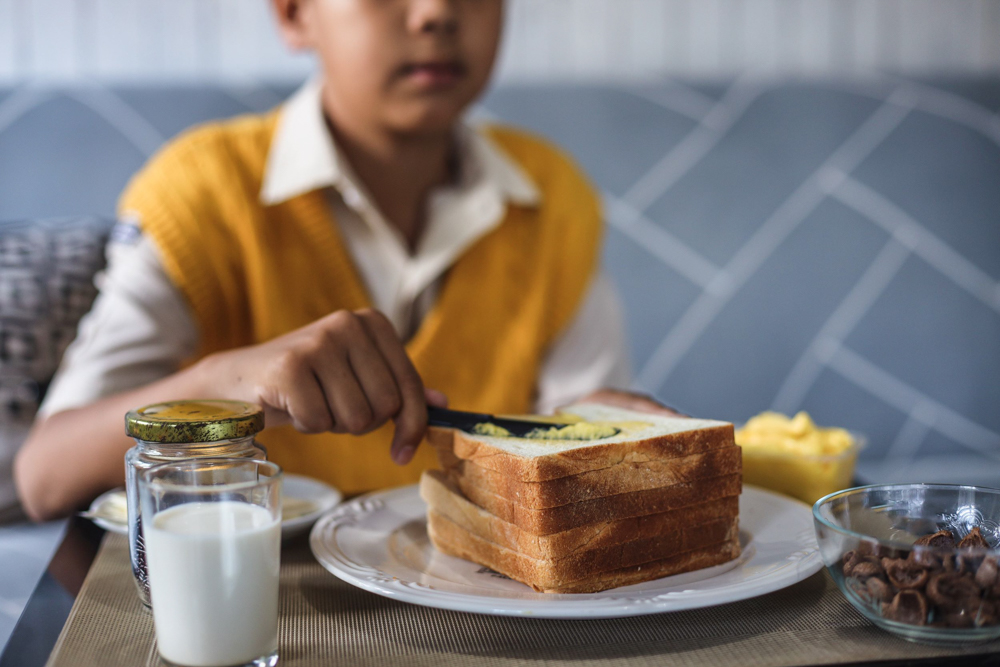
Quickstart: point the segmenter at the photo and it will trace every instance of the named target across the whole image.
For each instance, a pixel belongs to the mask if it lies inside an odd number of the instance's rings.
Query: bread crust
[[[576,475],[539,482],[524,482],[483,467],[471,460],[457,459],[448,470],[450,475],[463,478],[465,482],[490,491],[520,505],[535,509],[544,509],[632,492],[665,487],[697,480],[742,472],[740,447],[732,446],[672,459],[649,461],[643,464],[622,463],[597,471],[589,471]]]
[[[548,535],[534,535],[523,530],[514,524],[498,518],[467,500],[442,471],[424,471],[420,485],[421,496],[430,508],[479,537],[532,558],[557,560],[588,549],[596,549],[660,535],[726,518],[737,518],[739,509],[739,496],[731,496],[661,513],[613,521],[592,523]]]
[[[436,448],[442,467],[447,468],[454,465],[454,459],[470,460],[482,467],[499,473],[505,477],[526,482],[540,482],[608,468],[619,464],[644,465],[652,461],[679,458],[735,445],[733,424],[718,425],[634,441],[606,443],[559,452],[544,456],[530,457],[519,456],[493,446],[474,435],[451,429],[430,427],[425,438]]]
[[[722,541],[647,561],[588,574],[570,569],[556,574],[550,561],[533,559],[480,538],[432,511],[429,515],[428,531],[431,541],[439,551],[483,565],[542,592],[551,593],[579,593],[594,592],[721,564],[737,557],[741,551],[737,532],[734,528],[730,537]]]
[[[592,523],[613,521],[661,513],[709,501],[741,494],[742,476],[738,473],[656,488],[588,500],[552,508],[539,509],[529,508],[473,484],[461,477],[449,476],[466,498],[481,508],[505,521],[512,523],[524,531],[536,535],[548,535]]]
[[[463,542],[470,535],[491,545],[497,550],[503,549],[519,556],[523,568],[530,567],[532,585],[544,588],[558,586],[565,582],[588,578],[604,572],[638,565],[662,559],[729,540],[738,535],[738,520],[734,518],[725,518],[699,526],[692,526],[661,535],[593,549],[587,549],[557,560],[536,559],[484,539],[431,509],[428,515],[428,532],[446,542],[455,544]]]
[[[545,591],[551,593],[584,593],[597,592],[707,568],[724,564],[741,556],[741,546],[737,538],[731,541],[692,551],[662,560],[600,574],[591,579],[568,583]]]

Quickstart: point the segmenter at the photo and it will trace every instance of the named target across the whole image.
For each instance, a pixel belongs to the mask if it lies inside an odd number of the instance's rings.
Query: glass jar
[[[138,479],[141,471],[164,462],[207,457],[266,459],[266,450],[253,439],[264,427],[263,409],[256,405],[237,401],[219,400],[183,400],[150,405],[128,412],[125,418],[126,432],[137,444],[125,454],[126,486],[130,559],[140,599],[148,607],[150,602],[138,490]]]

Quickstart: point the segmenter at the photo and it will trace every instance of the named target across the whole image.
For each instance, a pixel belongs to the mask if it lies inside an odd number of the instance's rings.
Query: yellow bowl
[[[861,434],[851,432],[853,444],[844,451],[834,455],[804,455],[761,451],[753,447],[742,447],[743,483],[765,488],[794,497],[811,505],[820,498],[851,486],[858,453],[867,441]]]

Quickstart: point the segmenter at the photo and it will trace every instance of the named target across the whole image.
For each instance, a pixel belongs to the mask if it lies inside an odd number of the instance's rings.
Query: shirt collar
[[[275,205],[307,192],[333,186],[342,193],[364,191],[338,149],[327,127],[322,105],[322,87],[319,81],[313,80],[306,83],[283,105],[269,151],[260,196],[261,202],[266,205]],[[541,198],[538,188],[515,162],[485,134],[463,122],[459,125],[460,164],[461,182],[488,182],[505,201],[524,206],[538,206]]]

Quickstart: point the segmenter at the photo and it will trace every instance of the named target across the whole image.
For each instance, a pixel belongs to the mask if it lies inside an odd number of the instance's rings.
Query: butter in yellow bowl
[[[811,504],[827,494],[850,487],[858,452],[862,439],[842,428],[822,428],[817,426],[806,412],[800,412],[792,418],[773,412],[764,412],[750,420],[735,432],[736,443],[742,447],[744,482],[789,495]]]

